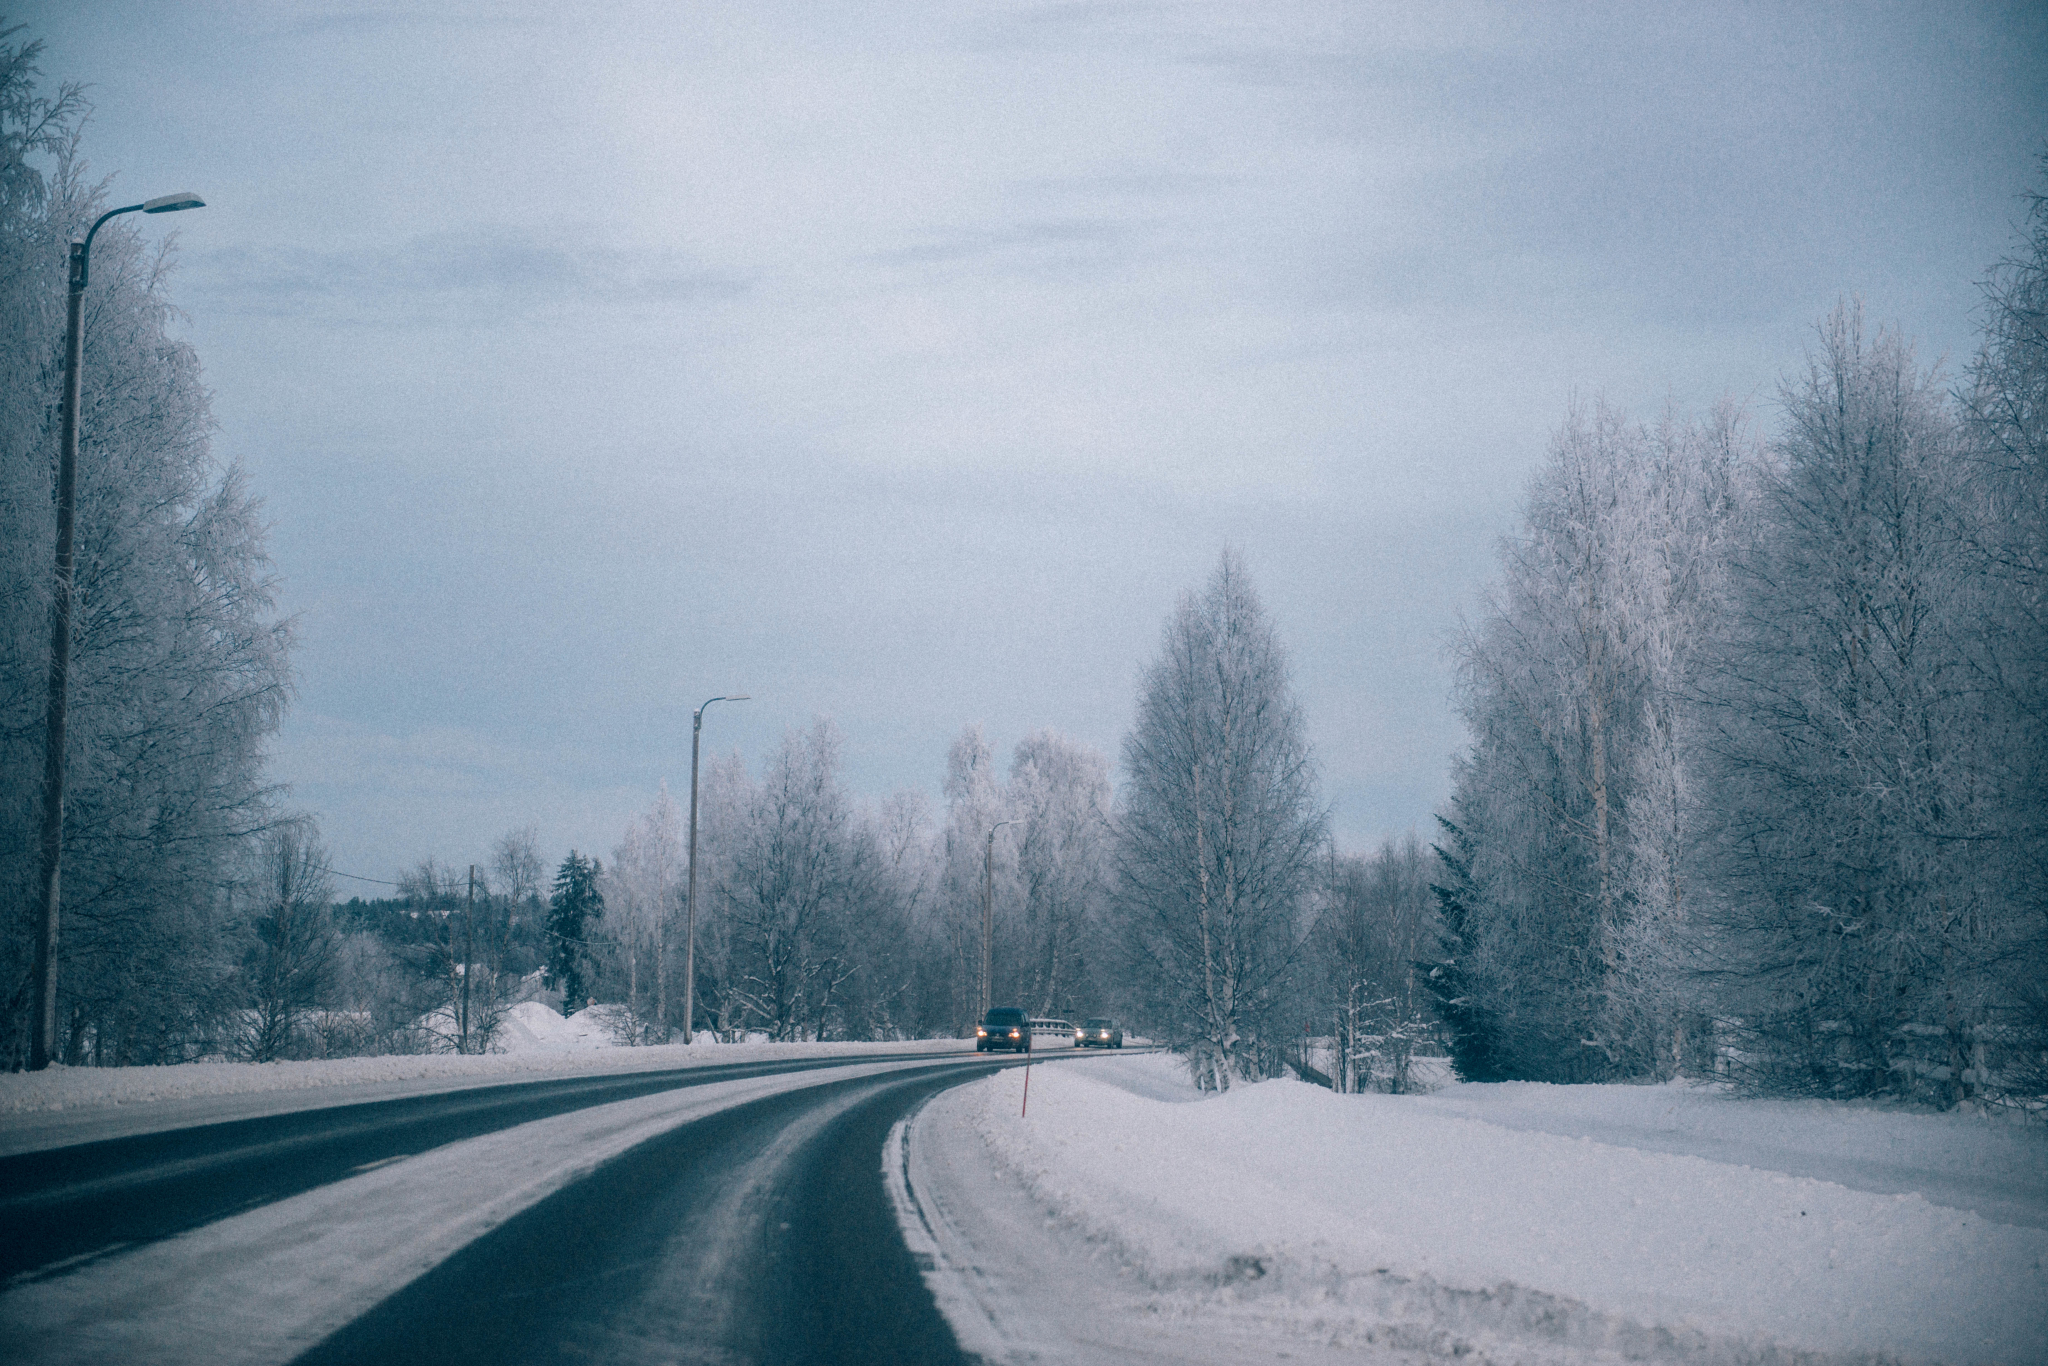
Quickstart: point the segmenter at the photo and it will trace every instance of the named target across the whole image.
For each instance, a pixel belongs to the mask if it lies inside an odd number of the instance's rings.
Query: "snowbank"
[[[1327,1345],[1342,1339],[1445,1345],[1445,1328],[1484,1356],[1582,1360],[1608,1355],[1655,1360],[1776,1361],[1799,1351],[1853,1359],[2015,1363],[2048,1360],[2048,1137],[2035,1128],[1961,1116],[1744,1101],[1686,1087],[1455,1086],[1436,1096],[1340,1096],[1294,1081],[1269,1082],[1192,1104],[1163,1103],[1160,1093],[1186,1084],[1170,1057],[1137,1057],[1096,1066],[1033,1068],[1028,1118],[1019,1118],[1023,1075],[1008,1071],[972,1087],[973,1124],[996,1155],[1085,1245],[1109,1246],[1152,1295],[1152,1312],[1230,1314],[1245,1305]],[[1959,1184],[2010,1217],[1930,1201],[1922,1187],[1952,1192]],[[1406,1316],[1426,1325],[1387,1336],[1388,1322]]]
[[[507,1010],[493,1043],[493,1053],[521,1053],[543,1051],[576,1051],[617,1046],[600,1009],[587,1008],[567,1018],[546,1004],[535,1000],[516,1004]]]

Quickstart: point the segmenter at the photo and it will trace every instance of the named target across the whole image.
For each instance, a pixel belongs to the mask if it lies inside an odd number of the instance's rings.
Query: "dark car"
[[[1099,1017],[1085,1020],[1076,1033],[1076,1047],[1087,1047],[1122,1048],[1123,1032],[1112,1018]]]
[[[976,1051],[1006,1049],[1029,1053],[1032,1047],[1032,1032],[1028,1016],[1021,1007],[997,1007],[989,1010],[981,1024],[976,1029]]]

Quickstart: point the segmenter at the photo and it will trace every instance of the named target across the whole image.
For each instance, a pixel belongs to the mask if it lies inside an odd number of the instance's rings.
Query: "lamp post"
[[[152,214],[204,207],[204,201],[188,191],[110,210],[96,219],[83,241],[70,244],[64,386],[57,485],[57,529],[46,727],[43,819],[41,833],[43,917],[35,945],[32,973],[32,1022],[29,1069],[41,1070],[50,1064],[55,1042],[67,697],[71,641],[71,595],[74,561],[75,474],[81,392],[82,302],[88,279],[90,249],[98,230],[112,217],[137,211]]]
[[[1013,819],[996,823],[988,832],[985,849],[980,996],[980,1009],[984,1018],[989,1009],[992,986],[992,856],[993,842],[996,832],[1005,826],[1023,822]]]
[[[697,829],[699,757],[703,711],[711,704],[720,701],[750,701],[749,694],[712,697],[699,706],[693,715],[692,756],[688,849],[687,894],[687,926],[684,999],[683,1043],[692,1043],[694,1019],[694,975],[695,891],[697,876]]]

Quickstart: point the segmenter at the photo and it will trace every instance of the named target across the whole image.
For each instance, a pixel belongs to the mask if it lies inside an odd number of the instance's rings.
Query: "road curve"
[[[880,1155],[892,1125],[934,1093],[1015,1061],[941,1065],[833,1082],[736,1106],[643,1143],[480,1238],[300,1357],[296,1366],[340,1366],[344,1363],[698,1363],[966,1363],[921,1278],[884,1189]]]
[[[824,1058],[716,1065],[484,1087],[232,1121],[0,1157],[0,1281],[163,1238],[344,1178],[358,1169],[550,1116],[664,1091],[752,1077],[844,1066],[863,1060],[859,1054]],[[920,1056],[897,1053],[877,1056],[892,1061]],[[958,1060],[960,1053],[929,1054]]]

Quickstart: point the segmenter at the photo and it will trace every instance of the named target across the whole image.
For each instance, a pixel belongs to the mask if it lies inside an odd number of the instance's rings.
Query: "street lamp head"
[[[740,701],[751,700],[749,695],[742,694],[736,695],[720,695],[705,700],[692,714],[695,719],[694,724],[701,726],[701,721],[704,710],[714,703],[720,701]]]
[[[196,194],[188,191],[158,197],[145,202],[141,207],[143,212],[150,214],[185,210],[205,207],[205,201]]]

